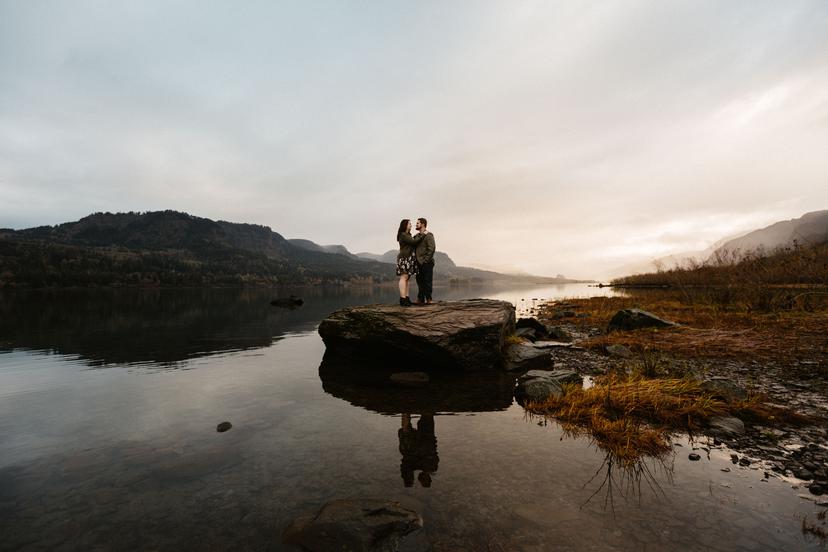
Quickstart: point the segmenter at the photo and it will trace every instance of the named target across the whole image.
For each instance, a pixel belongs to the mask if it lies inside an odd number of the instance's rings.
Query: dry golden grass
[[[594,439],[598,446],[612,454],[623,465],[632,465],[645,456],[659,457],[670,451],[669,434],[676,430],[694,431],[704,427],[706,421],[715,416],[732,415],[745,419],[766,422],[781,418],[793,422],[801,420],[797,415],[762,403],[761,397],[753,396],[744,401],[727,403],[704,390],[699,381],[692,379],[652,379],[634,375],[609,374],[596,379],[590,388],[568,386],[561,397],[551,397],[544,402],[526,404],[526,408],[530,413],[552,418],[560,422],[567,433],[573,435],[585,435]]]
[[[590,348],[601,348],[609,344],[622,344],[639,353],[657,350],[676,357],[798,360],[828,360],[828,310],[805,311],[795,310],[765,313],[745,310],[724,309],[708,302],[691,302],[679,292],[648,292],[636,297],[599,297],[566,301],[576,312],[590,314],[585,318],[572,318],[565,321],[581,326],[596,326],[604,328],[618,310],[628,308],[641,308],[662,317],[680,323],[680,327],[664,329],[649,329],[627,332],[615,332],[585,341],[580,345]],[[542,307],[539,316],[546,319],[556,307],[554,303]]]
[[[633,275],[613,280],[616,284],[638,286],[669,286],[681,288],[712,285],[732,288],[732,292],[723,297],[747,299],[762,304],[776,295],[768,292],[771,285],[807,284],[824,286],[828,285],[828,242],[810,244],[794,242],[792,246],[767,251],[762,249],[751,251],[724,251],[716,253],[713,257],[703,262],[689,260],[678,266],[650,273]]]
[[[520,337],[516,335],[510,335],[506,336],[505,341],[506,345],[511,345],[523,343],[526,341],[525,339]]]

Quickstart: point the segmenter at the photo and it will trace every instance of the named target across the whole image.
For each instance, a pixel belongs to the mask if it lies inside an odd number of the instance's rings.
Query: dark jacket
[[[415,252],[417,261],[421,264],[425,264],[433,262],[436,249],[435,239],[433,233],[428,232],[419,244],[416,245]]]
[[[400,259],[406,258],[410,256],[418,245],[423,239],[423,235],[419,234],[412,236],[405,232],[398,232],[397,238],[400,248],[397,258]]]

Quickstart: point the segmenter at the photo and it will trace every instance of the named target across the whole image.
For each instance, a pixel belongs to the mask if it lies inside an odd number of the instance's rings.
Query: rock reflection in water
[[[515,381],[515,376],[500,372],[467,374],[442,370],[431,370],[427,381],[417,386],[395,383],[387,366],[368,363],[360,364],[349,358],[327,351],[318,370],[324,391],[353,405],[386,415],[401,415],[401,426],[398,431],[399,449],[401,454],[400,473],[405,487],[414,487],[415,476],[423,488],[432,486],[432,476],[438,471],[439,461],[435,423],[437,414],[501,411],[512,406]],[[418,416],[415,427],[412,416]],[[414,366],[419,370],[425,370],[423,366]]]
[[[457,372],[429,370],[421,365],[410,367],[429,373],[429,381],[421,386],[413,387],[394,383],[390,377],[391,373],[401,371],[401,366],[391,367],[369,363],[360,363],[348,358],[326,352],[319,368],[319,375],[325,392],[352,404],[381,414],[396,415],[403,413],[446,413],[502,411],[512,406],[515,381],[515,376],[503,372],[495,371],[470,375]]]

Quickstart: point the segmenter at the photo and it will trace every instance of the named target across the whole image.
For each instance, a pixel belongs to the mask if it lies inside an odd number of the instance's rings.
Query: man
[[[434,265],[434,256],[436,249],[434,235],[427,228],[427,220],[424,218],[417,218],[415,229],[421,234],[425,236],[416,247],[415,254],[418,265],[418,271],[416,276],[416,280],[418,288],[418,298],[417,305],[432,304],[433,273]]]

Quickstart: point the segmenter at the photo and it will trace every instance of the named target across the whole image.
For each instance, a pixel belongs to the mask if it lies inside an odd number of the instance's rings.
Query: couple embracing
[[[397,241],[399,245],[396,273],[399,277],[400,306],[406,306],[432,304],[432,298],[434,256],[436,248],[434,236],[427,228],[427,219],[419,218],[416,222],[417,235],[411,236],[411,229],[412,225],[410,219],[403,219],[400,223],[397,235]],[[409,297],[410,275],[415,275],[418,288],[418,299],[416,303],[412,303]]]

